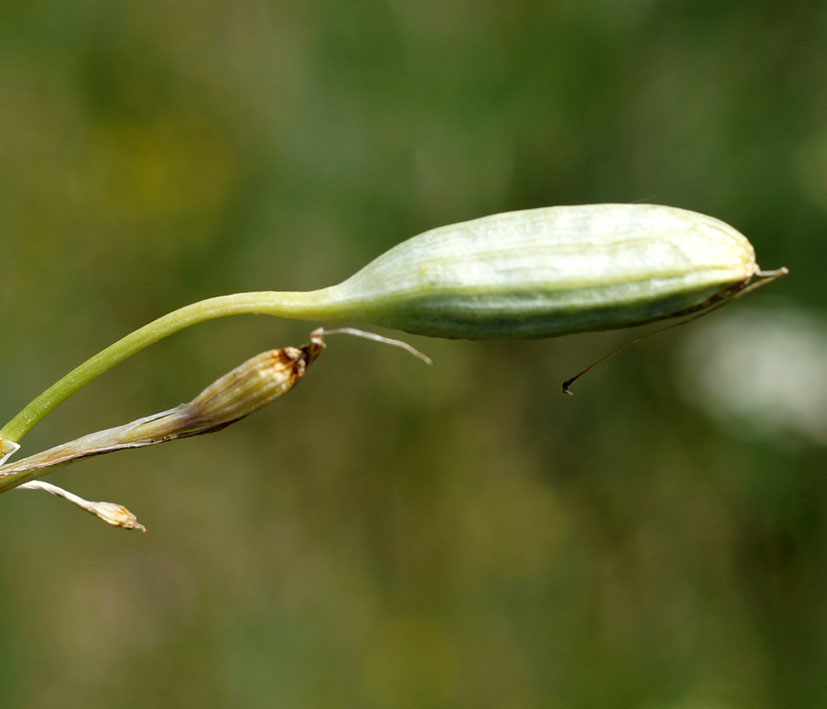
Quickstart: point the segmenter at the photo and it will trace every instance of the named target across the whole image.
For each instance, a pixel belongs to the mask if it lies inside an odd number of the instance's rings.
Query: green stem
[[[136,330],[119,340],[78,366],[33,400],[0,430],[0,440],[19,442],[30,430],[63,401],[110,368],[148,346],[180,330],[207,320],[237,314],[266,314],[290,319],[329,320],[338,321],[346,319],[347,314],[334,294],[334,287],[308,292],[254,292],[215,297],[188,305],[165,315]]]

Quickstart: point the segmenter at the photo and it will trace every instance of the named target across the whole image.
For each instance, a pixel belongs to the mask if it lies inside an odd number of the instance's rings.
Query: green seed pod
[[[12,452],[13,445],[57,405],[100,374],[141,349],[184,328],[214,318],[244,313],[329,322],[357,321],[401,329],[416,334],[452,338],[551,337],[592,330],[615,329],[706,310],[788,272],[783,268],[770,273],[759,271],[750,242],[735,229],[711,217],[672,207],[637,204],[607,204],[556,207],[499,214],[426,232],[399,244],[338,285],[307,292],[253,292],[214,297],[177,309],[126,335],[70,372],[35,399],[0,430],[0,457]],[[749,285],[754,275],[764,280]]]
[[[499,214],[431,230],[395,246],[341,284],[311,293],[329,317],[373,323],[425,335],[454,338],[550,337],[579,332],[626,327],[699,310],[743,288],[758,271],[752,245],[741,233],[717,219],[682,209],[646,204],[600,204],[544,208]]]

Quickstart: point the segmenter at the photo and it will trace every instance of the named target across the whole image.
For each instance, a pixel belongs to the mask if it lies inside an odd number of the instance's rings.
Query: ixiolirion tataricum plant
[[[217,317],[247,313],[326,322],[356,322],[378,325],[434,337],[476,339],[552,337],[587,331],[622,328],[684,315],[704,313],[788,271],[784,269],[768,272],[759,270],[751,243],[734,228],[712,217],[673,207],[642,204],[597,204],[554,207],[510,212],[434,229],[396,245],[340,284],[308,292],[254,292],[215,297],[180,308],[132,332],[74,369],[26,406],[0,430],[0,457],[14,453],[22,437],[61,402],[111,367],[153,343],[186,327]],[[0,467],[0,492],[25,482],[6,466]]]

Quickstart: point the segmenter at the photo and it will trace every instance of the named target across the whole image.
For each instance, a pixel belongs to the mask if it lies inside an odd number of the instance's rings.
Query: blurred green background
[[[653,339],[618,355],[578,384],[575,398],[561,397],[558,383],[629,336],[618,332],[530,342],[456,342],[409,338],[437,361],[431,369],[397,350],[337,337],[295,392],[242,423],[216,435],[83,462],[48,477],[82,496],[125,503],[150,528],[147,535],[118,531],[43,493],[13,492],[0,500],[0,707],[473,707],[507,709],[602,707],[709,709],[827,706],[827,325],[823,270],[827,260],[827,7],[824,2],[352,0],[268,1],[1,0],[0,5],[0,275],[3,331],[0,365],[3,417],[8,418],[66,371],[120,336],[173,308],[209,296],[238,291],[309,289],[339,281],[391,245],[428,228],[506,210],[569,203],[646,200],[717,215],[751,237],[763,268],[789,266],[792,275],[706,320]],[[166,340],[113,370],[57,410],[25,440],[28,452],[175,405],[258,350],[305,342],[312,324],[242,316],[208,323]]]

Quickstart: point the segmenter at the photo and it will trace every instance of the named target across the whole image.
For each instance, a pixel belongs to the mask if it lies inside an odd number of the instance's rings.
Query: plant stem
[[[331,287],[309,292],[254,292],[215,297],[191,304],[167,314],[132,332],[95,355],[74,369],[33,400],[0,430],[0,439],[18,442],[38,423],[63,401],[110,368],[148,346],[180,330],[207,320],[237,314],[266,314],[290,319],[329,320],[339,321],[347,318],[347,308],[342,308]]]

